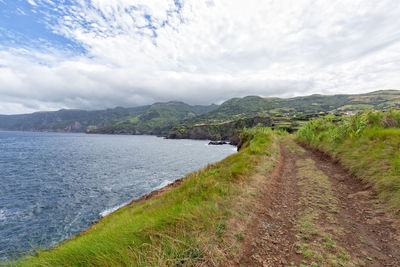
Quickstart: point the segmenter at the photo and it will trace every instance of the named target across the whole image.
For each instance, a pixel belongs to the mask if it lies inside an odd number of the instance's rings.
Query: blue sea
[[[236,151],[235,147],[229,145],[209,146],[207,141],[183,140],[172,140],[152,136],[99,135],[64,133],[0,132],[0,258],[12,258],[28,251],[32,251],[32,247],[42,249],[51,247],[76,234],[88,227],[95,221],[134,199],[168,184],[190,172],[222,159]]]

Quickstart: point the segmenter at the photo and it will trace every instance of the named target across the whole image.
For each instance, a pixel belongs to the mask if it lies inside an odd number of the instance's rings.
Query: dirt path
[[[263,189],[264,194],[259,200],[257,210],[245,232],[242,247],[242,253],[239,260],[239,266],[400,266],[400,239],[395,227],[395,221],[383,211],[377,198],[372,191],[362,186],[355,178],[350,176],[345,170],[320,153],[310,151],[299,146],[288,137],[281,146],[281,155],[280,164],[275,170]]]

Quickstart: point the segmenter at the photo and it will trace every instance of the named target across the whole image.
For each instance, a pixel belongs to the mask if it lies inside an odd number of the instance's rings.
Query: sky
[[[66,108],[101,109],[119,106],[129,107],[173,100],[196,104],[219,103],[230,98],[251,95],[286,97],[315,94],[361,93],[384,89],[400,89],[400,3],[395,0],[214,0],[0,0],[0,114],[13,114]]]

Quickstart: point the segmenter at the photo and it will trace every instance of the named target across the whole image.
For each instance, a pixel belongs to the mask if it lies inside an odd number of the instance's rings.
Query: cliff
[[[269,117],[265,117],[257,116],[250,118],[244,118],[234,121],[216,124],[212,124],[194,125],[189,126],[185,125],[176,127],[168,134],[167,138],[174,139],[198,139],[221,140],[230,141],[231,144],[237,145],[240,139],[239,137],[244,128],[251,128],[258,125],[267,126],[272,126],[272,119]]]

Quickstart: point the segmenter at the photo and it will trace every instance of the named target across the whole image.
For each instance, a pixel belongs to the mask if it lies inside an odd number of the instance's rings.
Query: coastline
[[[249,208],[259,187],[253,184],[253,176],[259,163],[266,162],[265,170],[268,174],[273,168],[278,154],[276,138],[271,129],[263,129],[247,130],[243,137],[246,141],[238,153],[232,154],[219,161],[189,173],[169,184],[130,201],[129,203],[94,222],[86,229],[48,250],[40,250],[35,254],[21,259],[16,262],[19,266],[46,265],[54,266],[65,265],[78,265],[84,262],[96,265],[121,266],[164,266],[174,264],[196,265],[196,263],[212,260],[217,254],[226,259],[230,256],[222,252],[216,247],[222,235],[239,245],[240,240],[234,237],[241,234],[242,227],[229,229],[231,219],[242,213],[242,205],[237,206],[238,201]]]
[[[202,140],[212,142],[225,142],[230,145],[237,146],[240,142],[240,138],[238,135],[230,137],[224,138],[216,138],[212,136],[206,136],[200,137],[192,136],[186,137],[180,136],[180,137],[170,134],[163,134],[141,133],[114,133],[98,132],[76,131],[57,131],[41,130],[43,131],[35,130],[8,130],[0,129],[0,132],[4,132],[37,133],[51,133],[72,134],[76,134],[99,135],[106,135],[129,136],[155,136],[159,138],[177,140]],[[215,144],[210,144],[213,145]]]
[[[168,184],[160,188],[156,189],[137,198],[133,199],[126,204],[120,206],[111,212],[104,216],[102,216],[97,220],[91,223],[91,225],[87,227],[78,233],[64,240],[55,246],[47,250],[52,251],[65,243],[70,241],[84,234],[90,230],[98,224],[103,220],[111,216],[115,213],[122,209],[127,207],[135,203],[146,201],[171,191],[173,189],[178,187],[186,180],[188,173],[183,177],[179,178]],[[207,167],[204,167],[194,171],[192,172],[197,172]],[[198,139],[189,139],[192,140],[200,140]],[[226,160],[225,158],[220,161]],[[230,146],[231,144],[226,143]],[[110,135],[115,135],[114,133]],[[156,137],[161,137],[160,135]],[[185,137],[181,139],[186,139]],[[234,154],[238,152],[232,153]],[[227,156],[228,157],[231,155]]]
[[[148,200],[154,197],[159,196],[167,192],[168,192],[177,187],[183,183],[185,179],[185,177],[181,177],[183,178],[179,178],[172,182],[158,189],[152,191],[139,197],[132,200],[126,204],[121,206],[113,211],[104,216],[101,216],[100,219],[99,219],[95,221],[89,226],[80,232],[73,236],[61,242],[61,243],[50,249],[51,250],[61,245],[65,242],[69,241],[75,238],[88,231],[99,223],[104,219],[110,216],[119,210],[135,203],[137,203]]]
[[[168,165],[165,165],[166,168],[161,168],[156,166],[152,167],[148,164],[155,164],[163,166],[160,162],[147,161],[147,169],[151,171],[155,169],[163,171],[153,182],[147,184],[147,186],[142,190],[138,190],[134,189],[131,193],[124,195],[124,197],[116,197],[114,201],[105,202],[95,199],[95,203],[91,202],[93,206],[92,211],[88,210],[86,214],[81,212],[78,219],[86,220],[86,223],[80,226],[76,222],[75,217],[67,217],[67,212],[60,214],[57,218],[64,218],[68,225],[71,221],[79,227],[75,227],[75,232],[70,233],[66,232],[63,236],[57,236],[53,239],[52,244],[46,245],[41,249],[51,249],[58,246],[64,242],[85,231],[93,225],[98,224],[102,219],[119,210],[135,202],[138,202],[149,199],[171,190],[182,183],[181,179],[187,174],[200,169],[206,166],[208,162],[212,163],[223,159],[230,153],[234,153],[235,148],[233,147],[227,146],[221,150],[222,154],[218,154],[219,149],[215,149],[207,146],[206,142],[193,142],[195,143],[194,147],[198,147],[204,151],[204,161],[199,161],[199,164],[191,166],[188,160],[187,164],[184,160],[192,158],[188,157],[176,155],[180,160],[172,160],[179,163],[174,164],[166,162],[171,165],[175,166],[174,172],[168,172]],[[154,136],[142,137],[138,136],[136,137],[129,137],[120,139],[122,144],[136,140],[150,140],[150,144],[159,144],[167,143],[167,147],[171,148],[171,150],[164,150],[168,158],[171,158],[171,151],[192,151],[181,144],[188,144],[192,147],[191,140],[184,141],[184,140],[178,142],[158,139]],[[28,134],[30,133],[21,132],[20,134],[15,133],[4,133],[3,136],[33,136],[45,137],[47,134],[35,133]],[[47,221],[51,224],[54,214],[48,212],[42,216],[44,224],[43,223],[40,227],[44,229],[48,228]],[[87,142],[85,138],[89,138],[89,136],[77,134],[78,138],[83,142]],[[28,248],[14,253],[22,253],[31,251],[31,247],[27,246]],[[59,135],[58,139],[63,140],[66,138],[70,140],[68,136]],[[6,249],[8,245],[5,243],[12,244],[11,241],[4,240]],[[68,198],[66,204],[74,209],[73,204],[69,205],[69,201]],[[125,188],[120,186],[116,188],[122,189],[121,192],[125,192]],[[120,195],[119,190],[114,190],[116,196]],[[119,137],[106,137],[107,139],[114,139]],[[12,251],[7,256],[12,259]],[[109,172],[107,176],[114,176],[114,174]],[[127,177],[128,183],[130,183],[128,179],[135,179],[137,178]],[[6,216],[13,216],[9,211]],[[138,141],[141,147],[143,147],[141,141]],[[30,234],[29,230],[26,230],[25,233]],[[132,150],[128,150],[128,153],[132,153]],[[56,165],[55,165],[57,169],[61,167]],[[124,152],[117,150],[117,153]],[[110,191],[107,186],[107,193]],[[57,138],[57,133],[53,135]],[[71,199],[70,203],[74,203]],[[36,253],[32,249],[32,253]],[[35,241],[30,241],[34,244]],[[90,150],[89,153],[93,154]],[[57,140],[53,138],[52,140]],[[12,247],[9,251],[13,249]]]

